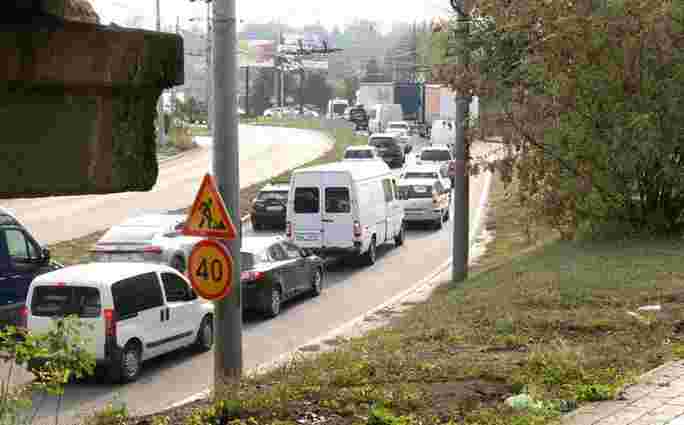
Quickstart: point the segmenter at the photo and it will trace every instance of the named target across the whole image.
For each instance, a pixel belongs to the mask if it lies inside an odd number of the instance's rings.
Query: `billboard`
[[[319,49],[324,47],[320,37],[315,34],[286,34],[283,38],[283,43],[277,48],[274,40],[239,40],[239,63],[241,67],[249,66],[252,67],[264,67],[271,68],[275,65],[273,58],[277,50],[281,54],[293,58],[299,50],[299,40],[302,39],[302,44],[305,49]],[[308,70],[328,70],[328,58],[322,55],[307,55],[299,59],[303,67]]]

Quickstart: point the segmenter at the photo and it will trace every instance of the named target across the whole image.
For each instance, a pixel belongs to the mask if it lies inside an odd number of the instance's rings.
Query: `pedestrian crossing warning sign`
[[[230,218],[223,200],[217,189],[216,183],[210,174],[206,174],[202,181],[201,185],[191,209],[183,230],[183,234],[190,236],[213,237],[231,240],[237,238],[236,229]]]

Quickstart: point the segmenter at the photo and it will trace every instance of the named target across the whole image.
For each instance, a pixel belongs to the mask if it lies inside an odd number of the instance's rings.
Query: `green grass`
[[[559,241],[550,229],[535,227],[531,233],[545,236],[531,241],[521,229],[526,218],[500,182],[494,182],[487,228],[495,231],[495,238],[467,281],[457,286],[446,282],[431,297],[385,327],[337,346],[333,351],[297,359],[268,374],[246,378],[237,397],[233,398],[235,423],[281,424],[294,422],[307,410],[326,417],[330,424],[380,423],[393,424],[435,424],[439,423],[521,425],[556,423],[564,406],[614,398],[625,383],[668,360],[684,357],[684,308],[684,262],[680,260],[684,247],[682,240],[633,240],[616,242],[582,243]],[[523,392],[541,403],[532,410],[515,410],[502,403],[507,396]],[[186,423],[194,407],[205,409],[212,401],[168,411],[176,423]],[[642,305],[660,303],[664,308],[659,314],[643,313],[641,320],[626,314]]]

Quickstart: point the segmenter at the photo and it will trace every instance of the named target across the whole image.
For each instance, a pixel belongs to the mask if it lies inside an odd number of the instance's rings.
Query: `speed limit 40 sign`
[[[188,263],[188,273],[193,287],[200,297],[210,300],[220,300],[229,294],[232,288],[233,261],[230,255],[226,249],[220,242],[210,239],[206,239],[201,241],[195,245],[190,255]]]

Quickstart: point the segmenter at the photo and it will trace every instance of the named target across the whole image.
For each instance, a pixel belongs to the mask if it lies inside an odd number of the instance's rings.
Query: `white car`
[[[411,165],[404,168],[400,175],[400,179],[408,179],[425,178],[439,180],[446,190],[451,190],[451,180],[448,176],[447,170],[438,165],[428,164],[422,164],[420,165]]]
[[[211,349],[213,342],[213,304],[200,301],[185,277],[172,268],[162,265],[139,263],[91,263],[68,267],[38,276],[31,284],[27,300],[22,314],[26,321],[25,326],[31,332],[39,334],[49,332],[53,318],[76,314],[83,324],[94,326],[82,328],[81,337],[89,339],[86,349],[93,353],[97,364],[107,368],[111,380],[117,382],[132,382],[139,376],[143,361],[188,346],[194,345],[203,352]]]
[[[449,162],[453,159],[450,147],[446,145],[434,145],[423,148],[418,155],[416,160],[416,164],[429,164],[438,165],[441,171],[445,173],[448,169]]]
[[[405,215],[404,220],[407,222],[432,222],[437,229],[442,229],[442,223],[448,221],[449,217],[450,196],[447,189],[441,184],[440,180],[423,178],[414,178],[410,179],[400,179],[397,184],[398,188],[398,198],[402,201]]]
[[[118,225],[112,227],[99,239],[91,250],[93,261],[100,262],[147,262],[165,264],[170,266],[181,272],[186,272],[187,260],[194,245],[203,238],[192,236],[184,236],[181,232],[187,218],[186,214],[143,214],[129,219]]]
[[[278,118],[282,116],[283,112],[281,108],[276,107],[274,108],[270,108],[265,110],[263,114],[264,117],[273,117]]]
[[[378,160],[382,160],[378,152],[377,148],[367,145],[361,145],[359,146],[350,146],[345,149],[343,160],[346,161],[357,161]]]
[[[391,133],[396,134],[402,143],[408,143],[410,140],[411,130],[410,126],[407,122],[403,121],[392,121],[394,122],[389,122],[386,128],[385,133]]]

